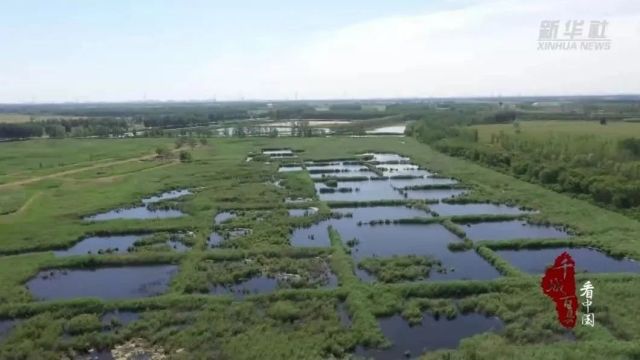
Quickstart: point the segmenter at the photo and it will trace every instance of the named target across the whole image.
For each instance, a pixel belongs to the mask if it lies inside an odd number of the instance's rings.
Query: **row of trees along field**
[[[24,123],[0,123],[0,139],[20,139],[46,137],[52,138],[81,137],[120,137],[129,133],[133,136],[153,137],[174,136],[212,136],[213,132],[206,127],[194,127],[200,124],[183,118],[167,119],[161,121],[112,118],[92,118],[70,119],[61,118],[59,119],[50,119],[43,121],[35,121]],[[194,128],[179,129],[182,125],[193,126]],[[157,124],[164,124],[159,127],[149,127]]]
[[[96,136],[103,137],[124,135],[128,130],[129,126],[129,122],[121,119],[105,118],[98,118],[94,119],[52,119],[44,121],[23,123],[10,123],[0,124],[0,138],[13,139],[29,138],[47,136],[53,138],[76,137]]]
[[[463,114],[430,114],[425,116],[410,129],[410,133],[421,141],[427,143],[444,153],[474,161],[514,175],[530,182],[540,183],[556,191],[569,193],[618,209],[636,208],[632,213],[640,207],[640,138],[630,137],[614,137],[604,136],[597,133],[584,134],[530,134],[520,130],[520,122],[514,121],[517,113],[501,112],[483,118],[479,120]],[[482,142],[479,138],[478,129],[470,125],[504,123],[513,124],[513,129],[509,133],[502,131],[491,135],[490,140]],[[606,120],[594,119],[593,121],[603,127],[607,126]]]

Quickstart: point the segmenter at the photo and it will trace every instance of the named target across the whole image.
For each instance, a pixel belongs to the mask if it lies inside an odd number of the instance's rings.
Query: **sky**
[[[0,103],[168,100],[275,100],[365,98],[624,94],[640,94],[640,0],[435,0],[431,1],[397,0],[250,1],[152,0],[0,0]],[[585,21],[582,30],[585,38],[591,21],[607,21],[604,35],[610,40],[610,50],[538,50],[541,22],[559,20],[558,36],[563,39],[566,21]]]

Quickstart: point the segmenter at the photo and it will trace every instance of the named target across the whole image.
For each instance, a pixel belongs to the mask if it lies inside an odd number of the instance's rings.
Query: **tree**
[[[518,121],[514,121],[513,124],[514,130],[516,134],[520,134],[521,130],[521,127],[519,122]]]
[[[194,138],[190,137],[187,141],[187,143],[191,149],[195,148],[197,145],[197,140]]]
[[[604,117],[603,116],[600,120],[600,125],[607,125],[607,119]]]
[[[244,127],[240,126],[238,126],[234,129],[233,134],[236,136],[241,138],[246,136],[246,133]]]
[[[205,146],[209,143],[208,142],[206,138],[201,138],[200,140],[200,144],[204,146]]]
[[[299,120],[301,121],[297,121],[293,122],[292,127],[292,136],[297,137],[308,137],[312,136],[312,130],[310,126],[309,127],[309,122],[305,120]]]
[[[52,138],[64,138],[66,135],[66,130],[64,126],[60,125],[48,125],[45,127],[45,131],[48,136]]]
[[[186,162],[190,162],[192,161],[192,157],[191,153],[183,150],[184,151],[180,151],[179,157],[181,162],[186,163]]]

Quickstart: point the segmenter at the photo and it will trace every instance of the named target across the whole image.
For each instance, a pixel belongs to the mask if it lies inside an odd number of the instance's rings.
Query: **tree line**
[[[447,121],[426,118],[415,124],[411,129],[411,134],[421,141],[429,144],[443,153],[477,162],[510,174],[527,181],[541,184],[556,191],[566,193],[617,209],[640,208],[640,138],[630,137],[616,140],[600,137],[596,134],[582,135],[552,135],[541,137],[519,133],[518,123],[514,122],[515,134],[508,134],[501,132],[492,135],[488,143],[479,142],[477,130],[468,126],[476,123],[469,120]],[[494,120],[502,121],[505,117],[488,117]],[[593,119],[605,126],[599,119]]]

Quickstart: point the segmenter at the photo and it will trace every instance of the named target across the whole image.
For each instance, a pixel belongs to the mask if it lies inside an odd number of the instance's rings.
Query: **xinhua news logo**
[[[559,20],[543,20],[540,25],[537,50],[548,51],[557,50],[572,51],[603,51],[611,49],[611,39],[607,37],[606,32],[610,23],[605,20],[592,20],[588,22],[581,20],[569,20],[563,22]]]

